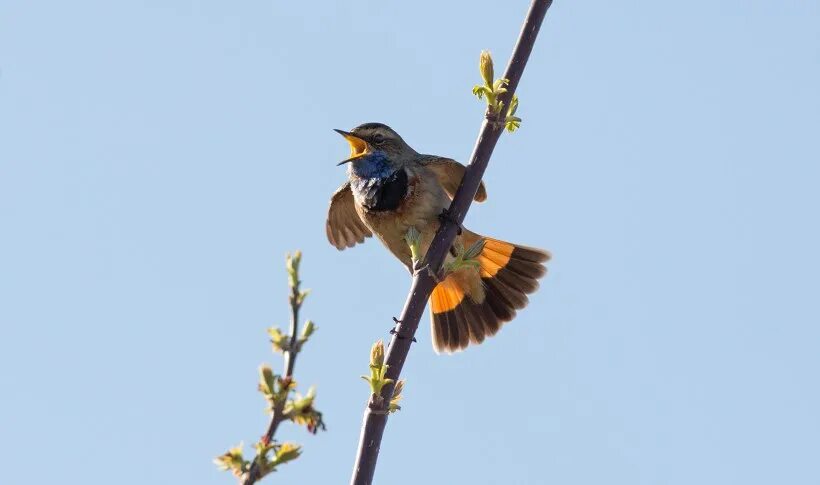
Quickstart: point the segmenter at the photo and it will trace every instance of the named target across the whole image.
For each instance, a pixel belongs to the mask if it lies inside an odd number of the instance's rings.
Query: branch
[[[298,323],[299,311],[305,296],[300,290],[301,282],[298,277],[298,268],[301,258],[301,253],[297,252],[293,259],[289,257],[287,267],[291,292],[289,299],[291,310],[289,345],[283,351],[284,366],[285,372],[282,379],[289,385],[293,381],[292,377],[296,359],[301,347],[298,343]],[[271,443],[278,427],[281,422],[287,419],[284,414],[285,399],[273,404],[271,418],[267,429],[261,441],[266,444]],[[247,475],[241,485],[254,485],[261,477],[259,462],[254,460]]]
[[[468,210],[488,164],[491,155],[505,125],[504,110],[494,111],[488,107],[479,135],[464,176],[448,211],[453,219],[442,223],[420,267],[426,266],[432,271],[418,271],[413,278],[411,288],[395,332],[390,342],[386,357],[388,383],[383,388],[380,396],[372,396],[365,411],[364,418],[351,485],[371,485],[387,419],[387,408],[392,396],[428,299],[436,283],[432,275],[439,274],[449,249]],[[533,0],[504,76],[509,81],[506,92],[500,95],[498,101],[505,106],[510,106],[543,20],[553,0]]]
[[[281,422],[292,421],[296,424],[306,426],[308,431],[315,434],[319,429],[325,430],[322,414],[313,407],[315,392],[312,387],[304,397],[298,394],[291,400],[291,394],[295,392],[296,383],[293,379],[293,373],[296,357],[316,329],[311,321],[306,322],[300,336],[298,323],[299,311],[308,293],[300,289],[299,266],[301,259],[301,252],[297,251],[294,255],[288,255],[286,263],[289,281],[290,293],[289,300],[291,309],[290,334],[284,336],[278,328],[272,326],[268,331],[275,351],[282,352],[284,361],[284,375],[277,376],[267,364],[260,367],[260,378],[259,389],[268,402],[268,411],[271,416],[266,432],[254,446],[256,453],[252,460],[246,460],[243,455],[241,444],[215,459],[216,464],[222,469],[231,471],[239,480],[242,485],[253,485],[281,465],[297,458],[301,452],[301,447],[293,443],[277,443],[273,438]]]
[[[299,353],[299,348],[296,344],[296,333],[299,329],[299,310],[302,306],[299,288],[300,281],[298,275],[294,276],[292,269],[288,268],[290,279],[290,296],[288,300],[290,304],[290,340],[287,350],[282,351],[286,373],[282,377],[285,382],[289,384],[293,381],[293,368],[296,364],[296,357]],[[286,419],[284,415],[285,401],[281,400],[273,405],[270,421],[267,431],[262,436],[262,442],[267,444],[271,442],[280,423]],[[261,477],[258,461],[254,461],[241,485],[254,485]]]

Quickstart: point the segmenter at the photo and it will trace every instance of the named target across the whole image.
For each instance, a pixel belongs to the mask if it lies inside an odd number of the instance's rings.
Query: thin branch
[[[453,220],[442,223],[420,267],[426,266],[432,271],[419,271],[413,278],[410,291],[386,356],[386,363],[389,367],[386,376],[397,383],[430,294],[435,286],[434,275],[439,273],[451,245],[476,193],[494,148],[504,129],[504,110],[494,114],[488,111],[482,124],[478,138],[462,181],[454,197],[449,210]],[[371,485],[387,419],[386,407],[393,393],[394,384],[387,384],[382,391],[382,399],[371,399],[365,411],[364,418],[351,485]],[[509,106],[527,62],[543,20],[553,0],[533,0],[504,76],[509,82],[506,93],[499,97],[504,106]]]
[[[283,352],[284,366],[285,372],[283,378],[287,381],[291,381],[296,359],[301,347],[298,343],[298,323],[299,311],[301,307],[303,298],[300,289],[301,281],[298,280],[298,272],[296,275],[291,277],[291,294],[289,297],[289,302],[291,307],[290,336],[288,348]],[[279,424],[287,419],[284,414],[285,400],[282,400],[273,407],[270,421],[267,429],[261,440],[265,443],[270,443],[273,439]],[[241,485],[254,485],[259,479],[260,470],[255,460],[251,466],[245,479]]]
[[[301,251],[287,255],[286,262],[290,292],[289,299],[291,310],[290,335],[285,334],[276,326],[268,328],[268,333],[273,350],[283,354],[284,366],[284,375],[276,375],[270,366],[264,364],[259,367],[259,380],[258,389],[268,403],[267,410],[271,417],[265,433],[253,446],[256,455],[251,459],[245,459],[242,444],[232,448],[214,459],[215,464],[222,470],[229,471],[239,479],[239,483],[247,485],[255,484],[280,466],[299,458],[302,449],[300,445],[290,442],[279,442],[273,439],[280,424],[284,421],[290,421],[297,425],[305,426],[308,431],[313,434],[326,429],[322,413],[315,408],[315,391],[312,386],[304,396],[296,392],[296,383],[292,378],[296,357],[316,330],[314,323],[308,319],[302,327],[301,334],[297,336],[299,312],[309,292],[300,290],[299,269],[301,258]]]
[[[300,287],[301,281],[296,280],[294,285],[292,285],[289,300],[291,308],[290,335],[289,350],[284,353],[285,367],[285,373],[284,375],[287,379],[292,377],[297,355],[300,349],[298,342],[298,317],[302,302],[302,298],[300,295]]]

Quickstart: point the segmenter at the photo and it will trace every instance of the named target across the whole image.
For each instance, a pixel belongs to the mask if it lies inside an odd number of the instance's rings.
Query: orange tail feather
[[[432,322],[433,347],[438,352],[453,352],[462,350],[472,343],[479,344],[487,337],[495,334],[504,323],[513,319],[518,311],[528,304],[527,295],[538,289],[538,280],[547,272],[544,263],[550,259],[550,254],[542,250],[513,244],[490,238],[485,238],[485,246],[478,257],[479,271],[472,270],[472,277],[481,281],[470,281],[470,275],[459,272],[450,274],[434,288],[430,298]],[[463,244],[468,247],[482,236],[464,230]],[[484,291],[475,291],[478,282]]]

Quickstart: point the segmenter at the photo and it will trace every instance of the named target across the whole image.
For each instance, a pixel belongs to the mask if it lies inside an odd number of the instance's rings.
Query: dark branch
[[[464,176],[449,209],[450,219],[441,225],[420,267],[428,266],[431,271],[420,271],[414,276],[409,294],[387,352],[386,363],[389,367],[387,377],[397,383],[428,299],[436,283],[433,275],[438,274],[477,190],[495,146],[504,128],[504,115],[507,109],[502,109],[497,115],[487,113]],[[351,485],[371,485],[387,419],[386,406],[393,394],[394,384],[389,384],[383,387],[381,404],[372,398],[365,412],[363,425]],[[503,77],[509,80],[508,91],[499,98],[505,107],[509,106],[522,75],[543,20],[553,0],[534,0],[527,15],[510,61]]]

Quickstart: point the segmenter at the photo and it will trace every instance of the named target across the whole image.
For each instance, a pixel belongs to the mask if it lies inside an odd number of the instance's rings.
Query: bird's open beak
[[[351,162],[369,153],[369,148],[366,141],[348,132],[336,129],[334,130],[345,138],[351,147],[351,153],[349,158],[338,163],[337,166]]]

